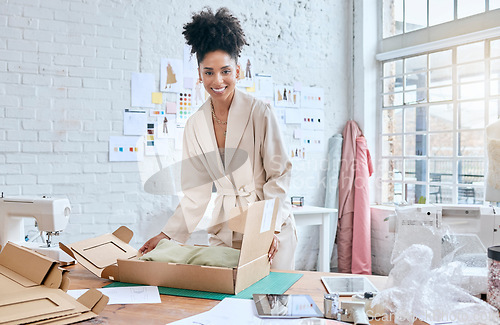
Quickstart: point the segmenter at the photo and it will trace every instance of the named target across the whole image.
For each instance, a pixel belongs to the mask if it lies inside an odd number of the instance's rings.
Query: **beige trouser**
[[[290,215],[282,225],[281,232],[276,235],[279,240],[278,250],[272,262],[271,269],[282,270],[295,270],[295,252],[297,244],[297,237],[295,223],[293,215]],[[233,242],[232,247],[239,249],[241,246],[242,234],[238,233],[233,233]],[[226,246],[217,236],[210,236],[209,240],[210,246]]]

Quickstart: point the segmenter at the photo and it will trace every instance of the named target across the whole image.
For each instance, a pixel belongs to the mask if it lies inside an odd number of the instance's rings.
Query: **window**
[[[407,34],[416,45],[409,52],[392,47],[393,54],[377,56],[381,64],[380,95],[381,137],[380,147],[381,169],[381,201],[385,203],[418,202],[425,198],[427,203],[480,204],[484,199],[484,176],[486,172],[485,126],[500,118],[500,30],[479,35],[474,31],[475,36],[458,40],[438,42],[421,42],[422,36],[438,30],[431,25],[453,20],[439,29],[450,34],[454,24],[460,23],[460,18],[487,11],[500,6],[500,1],[431,0],[384,0],[384,37],[387,31],[401,34],[397,43],[402,43]],[[387,8],[391,8],[393,14],[387,15]],[[441,11],[442,15],[437,17],[435,10]],[[388,40],[388,44],[395,44],[394,40]]]

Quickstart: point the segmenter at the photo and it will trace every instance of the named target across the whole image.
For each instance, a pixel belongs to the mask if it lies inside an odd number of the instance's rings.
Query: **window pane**
[[[402,114],[402,109],[391,109],[387,110],[383,110],[382,114],[383,118],[382,124],[383,126],[382,133],[402,133],[402,127],[403,123]]]
[[[489,103],[489,118],[487,123],[489,124],[499,119],[500,115],[500,101],[498,100],[491,100]]]
[[[477,160],[459,160],[457,165],[458,173],[458,180],[457,180],[459,184],[463,184],[484,185],[484,173],[485,175],[484,165],[483,161]]]
[[[421,55],[419,56],[413,57],[405,59],[405,73],[411,73],[417,71],[426,70],[427,68],[427,55]]]
[[[391,93],[395,91],[396,85],[396,78],[394,77],[389,77],[391,78],[387,78],[383,79],[383,92],[386,93]]]
[[[484,58],[484,42],[475,42],[477,43],[473,43],[457,47],[457,63],[463,63],[472,61],[476,61]]]
[[[474,63],[460,65],[457,68],[457,77],[459,83],[467,82],[484,80],[484,76],[485,68],[484,62],[478,62]]]
[[[450,21],[454,19],[454,0],[433,0],[429,2],[429,26],[431,26]]]
[[[412,104],[417,103],[426,102],[427,89],[417,89],[415,90],[408,91],[404,93],[404,103],[407,104]]]
[[[397,60],[389,62],[384,63],[384,77],[399,75],[403,73],[403,60],[401,59],[402,60]]]
[[[451,86],[447,87],[429,88],[429,102],[437,102],[441,101],[452,100],[452,87]]]
[[[490,80],[490,95],[493,96],[498,96],[500,93],[500,80],[496,79],[497,80]]]
[[[429,107],[429,131],[436,131],[453,130],[453,104],[445,104],[443,105],[434,105]]]
[[[402,160],[384,159],[382,161],[382,174],[383,172],[382,179],[385,180],[397,180],[401,181],[402,179]]]
[[[428,166],[429,166],[430,182],[436,182],[453,183],[453,165],[452,161],[448,160],[429,159]]]
[[[426,155],[426,140],[427,136],[425,135],[406,135],[405,138],[405,156],[422,156]]]
[[[383,36],[385,38],[403,33],[403,0],[383,0],[383,27],[384,25]]]
[[[460,204],[482,204],[483,202],[484,192],[482,188],[475,187],[471,186],[467,187],[459,186],[457,190],[458,196],[457,200],[459,205]]]
[[[500,76],[500,59],[492,59],[490,62],[490,77],[496,79],[498,79]]]
[[[385,200],[388,200],[382,203],[394,203],[398,204],[402,202],[403,200],[402,190],[403,186],[402,183],[398,183],[384,182],[382,184],[382,197],[387,199]]]
[[[459,104],[458,117],[458,124],[459,129],[463,129],[484,128],[485,126],[485,109],[483,101],[475,101],[473,102],[463,102]]]
[[[392,94],[384,95],[384,107],[399,106],[403,104],[403,93],[396,93]]]
[[[500,0],[489,0],[489,10],[492,10],[500,8]]]
[[[485,11],[485,1],[479,0],[473,0],[475,1],[467,0],[457,0],[457,17],[458,19],[469,16],[477,14]]]
[[[437,185],[429,185],[429,197],[426,203],[438,203],[449,204],[453,203],[453,189],[451,186],[447,186],[439,185],[435,184]]]
[[[423,182],[427,181],[427,162],[424,160],[405,160],[405,181],[423,181]]]
[[[484,129],[479,131],[463,131],[458,133],[459,152],[458,153],[459,156],[480,157],[484,157]]]
[[[406,202],[411,203],[418,203],[420,197],[426,197],[426,193],[425,190],[426,186],[425,185],[417,184],[407,184],[406,187]]]
[[[405,127],[405,132],[410,132],[423,131],[427,130],[427,124],[426,107],[409,107],[405,109],[405,119],[404,123]]]
[[[452,65],[452,51],[450,50],[445,50],[447,51],[442,51],[436,52],[429,54],[429,67],[432,69]]]
[[[500,39],[498,39],[490,42],[490,57],[499,57],[500,55]],[[497,1],[500,3],[500,0]]]
[[[481,83],[473,83],[463,84],[459,85],[459,91],[458,98],[463,100],[472,99],[483,98],[484,96],[484,82],[479,82]]]
[[[429,156],[434,157],[453,157],[453,133],[429,133]]]
[[[382,136],[382,155],[387,156],[402,156],[402,136],[396,136],[392,135],[390,136]]]
[[[452,85],[452,69],[451,67],[449,68],[444,68],[440,69],[430,70],[429,74],[430,74],[429,86],[432,87],[448,85]]]
[[[405,11],[405,32],[408,32],[427,27],[427,0],[406,0],[404,9]]]

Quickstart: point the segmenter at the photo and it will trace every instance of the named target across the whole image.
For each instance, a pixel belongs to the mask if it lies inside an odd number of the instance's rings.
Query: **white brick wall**
[[[61,239],[68,242],[112,231],[124,223],[136,233],[132,244],[137,247],[158,230],[171,214],[178,201],[177,197],[149,195],[142,190],[141,168],[157,164],[113,163],[108,162],[108,136],[122,134],[122,110],[130,105],[130,77],[132,72],[154,73],[158,82],[161,57],[183,58],[182,26],[189,20],[191,13],[207,5],[217,9],[221,4],[218,0],[198,0],[186,2],[184,8],[162,0],[132,1],[9,0],[0,3],[0,189],[6,195],[65,195],[71,200],[73,211],[69,225]],[[346,119],[351,94],[347,80],[351,70],[351,1],[277,1],[258,0],[229,2],[225,4],[240,18],[250,44],[243,54],[254,57],[254,71],[272,74],[276,82],[324,87],[326,95],[325,117],[328,125],[324,139],[341,131]],[[319,154],[310,161],[295,163],[291,193],[305,195],[307,204],[322,204],[324,192],[318,185],[325,173],[320,162],[325,156]],[[285,135],[286,141],[293,141],[291,128]]]

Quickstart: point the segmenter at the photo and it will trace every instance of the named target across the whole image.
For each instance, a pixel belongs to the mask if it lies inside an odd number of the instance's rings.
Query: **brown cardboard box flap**
[[[50,291],[42,290],[28,290],[11,294],[7,297],[0,299],[0,324],[11,324],[26,323],[37,320],[53,318],[55,314],[66,315],[74,313],[75,306],[69,301]]]
[[[276,219],[278,210],[278,199],[271,200],[260,201],[250,204],[246,212],[246,220],[239,262],[239,267],[258,259],[267,254],[273,239]]]
[[[15,272],[21,276],[38,284],[41,284],[49,271],[57,262],[47,257],[37,253],[29,249],[10,242],[5,247],[0,255],[0,265],[1,265]]]
[[[137,250],[128,244],[133,235],[132,231],[126,227],[122,226],[111,234],[105,234],[98,237],[88,239],[77,242],[67,246],[61,243],[60,244],[61,249],[72,256],[83,266],[93,273],[100,277],[105,268],[116,263],[117,259],[129,259],[137,256]]]
[[[29,323],[46,324],[67,324],[92,318],[102,311],[107,302],[108,298],[98,291],[87,293],[86,299],[82,298],[85,305],[79,302],[64,292],[69,285],[68,272],[58,267],[58,262],[28,249],[9,242],[0,254],[0,286],[1,290],[0,301],[0,324],[4,325]],[[34,270],[28,271],[24,269],[28,267]],[[23,263],[18,263],[20,258]]]

